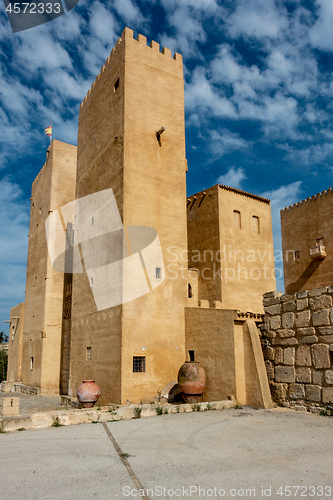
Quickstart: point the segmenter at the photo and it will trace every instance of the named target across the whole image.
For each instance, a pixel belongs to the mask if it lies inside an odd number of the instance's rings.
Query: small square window
[[[156,279],[162,279],[162,269],[158,267],[156,267],[155,270],[155,275]]]
[[[294,254],[294,258],[295,260],[300,258],[300,251],[295,251]]]
[[[189,355],[190,361],[194,362],[195,360],[195,355],[194,350],[190,350],[188,351]]]
[[[133,372],[145,372],[145,357],[143,356],[134,356],[133,359]]]
[[[87,347],[86,350],[86,360],[89,361],[92,359],[92,347]]]

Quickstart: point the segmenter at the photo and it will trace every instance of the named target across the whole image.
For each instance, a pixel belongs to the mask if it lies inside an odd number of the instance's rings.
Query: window
[[[143,356],[134,356],[133,359],[133,372],[145,372],[145,357]]]
[[[188,298],[192,298],[193,297],[193,293],[191,284],[189,282],[188,285]]]
[[[92,347],[87,347],[86,350],[86,360],[89,361],[92,359]]]
[[[238,211],[234,210],[233,213],[233,219],[234,227],[236,228],[241,229],[241,213]]]
[[[189,355],[190,361],[193,361],[194,363],[195,359],[194,350],[190,350],[188,351]]]
[[[34,358],[32,357],[30,357],[30,370],[33,370],[34,362]]]
[[[300,258],[300,251],[295,251],[294,254],[294,258],[295,260]]]
[[[252,231],[258,234],[260,233],[259,219],[260,218],[256,216],[252,216]]]
[[[162,279],[162,269],[158,267],[156,267],[155,270],[155,275],[156,279]]]
[[[115,83],[114,86],[114,92],[118,89],[119,85],[119,78],[118,78]]]

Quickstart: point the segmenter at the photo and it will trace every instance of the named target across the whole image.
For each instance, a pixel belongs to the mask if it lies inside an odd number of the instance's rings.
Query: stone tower
[[[333,243],[332,239],[333,221],[333,192],[331,188],[281,210],[281,227],[285,286],[285,292],[289,294],[321,287],[330,286],[333,282]]]
[[[24,322],[22,341],[22,367],[20,373],[23,384],[34,387],[44,393],[59,393],[61,356],[64,279],[64,274],[54,269],[49,255],[45,230],[45,221],[51,213],[55,212],[63,205],[73,200],[75,196],[75,180],[77,147],[58,141],[54,139],[48,149],[46,162],[34,181],[32,187],[28,254]]]
[[[96,206],[96,200],[102,200],[107,190],[112,190],[119,214],[118,237],[95,251],[91,239],[90,256],[107,265],[111,253],[117,255],[118,263],[137,255],[141,263],[131,274],[120,265],[120,295],[129,279],[134,290],[138,285],[140,275],[144,276],[146,290],[134,300],[126,300],[107,308],[108,296],[113,284],[104,282],[102,306],[96,301],[95,286],[97,274],[88,269],[83,247],[81,253],[83,272],[73,275],[70,387],[73,396],[82,379],[95,379],[101,389],[101,402],[138,402],[142,399],[150,399],[169,382],[176,379],[178,370],[185,358],[185,329],[184,308],[187,302],[187,279],[183,277],[180,258],[176,259],[177,274],[168,270],[168,246],[176,247],[178,255],[187,248],[186,233],[186,170],[184,116],[184,87],[182,57],[176,53],[172,59],[170,50],[165,48],[160,52],[158,43],[153,42],[147,47],[146,38],[140,34],[135,41],[132,30],[126,28],[81,105],[79,123],[76,199],[95,199],[87,220],[95,228],[103,208]],[[142,227],[158,234],[164,261],[154,267],[154,258],[150,266],[144,254],[146,236],[135,237],[135,228]],[[74,234],[77,229],[74,222]]]

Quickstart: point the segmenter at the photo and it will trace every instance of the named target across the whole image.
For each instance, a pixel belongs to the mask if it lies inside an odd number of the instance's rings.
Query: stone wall
[[[272,292],[264,294],[263,302],[265,313],[264,323],[262,329],[262,343],[266,367],[273,399],[278,404],[288,407],[294,407],[315,412],[331,410],[333,403],[333,306],[332,302],[333,292],[333,286],[285,295],[279,292]]]

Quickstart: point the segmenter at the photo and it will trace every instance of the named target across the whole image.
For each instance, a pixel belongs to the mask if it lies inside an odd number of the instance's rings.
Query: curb
[[[225,401],[198,403],[193,405],[189,404],[174,405],[170,404],[132,404],[124,406],[112,405],[95,409],[89,409],[59,410],[36,413],[24,416],[25,415],[0,418],[0,429],[4,432],[10,432],[19,430],[27,430],[61,426],[76,425],[86,423],[110,422],[140,418],[155,417],[161,415],[181,413],[188,413],[196,411],[201,411],[222,410],[232,408],[236,406],[235,400],[227,400]]]

